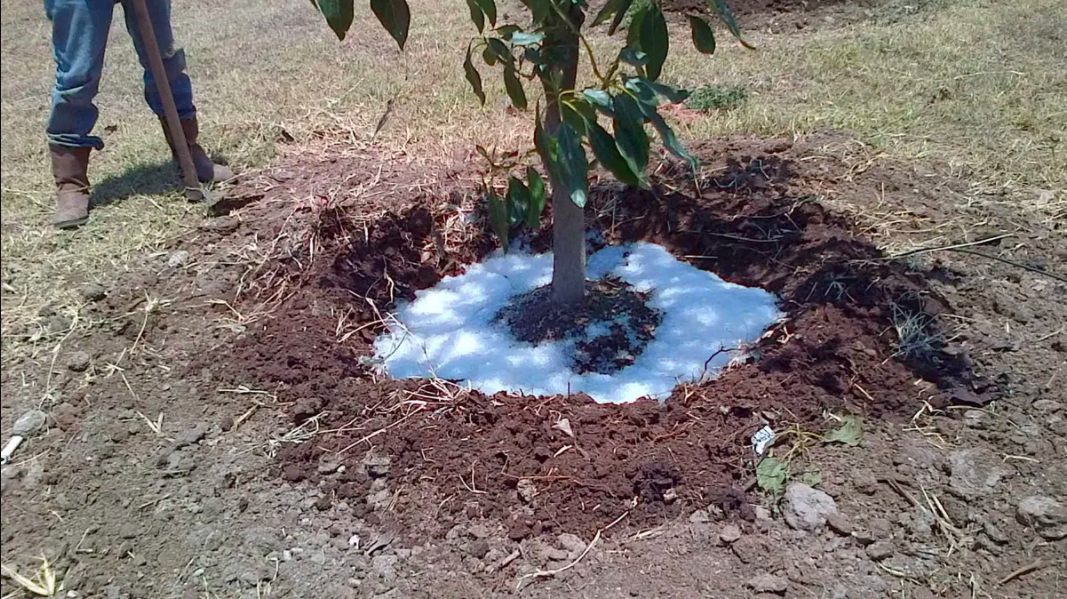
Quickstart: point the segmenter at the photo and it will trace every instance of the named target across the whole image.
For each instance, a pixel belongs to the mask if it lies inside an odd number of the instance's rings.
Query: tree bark
[[[575,205],[571,199],[571,191],[563,181],[552,181],[553,239],[553,249],[554,257],[552,282],[553,298],[559,305],[570,306],[580,305],[584,299],[586,276],[585,230],[584,209]],[[560,75],[561,90],[573,90],[576,84],[579,55],[579,36],[564,23],[560,23],[548,35],[545,46],[557,51],[557,61],[549,71],[549,77],[553,71]],[[548,135],[556,136],[562,119],[552,84],[542,76],[542,82],[548,99],[545,118],[545,130]],[[579,6],[572,6],[570,17],[576,28],[580,28],[585,17]]]

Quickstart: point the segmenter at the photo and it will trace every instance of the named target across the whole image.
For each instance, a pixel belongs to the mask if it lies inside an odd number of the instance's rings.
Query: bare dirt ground
[[[485,397],[442,381],[390,381],[362,358],[388,307],[491,249],[479,223],[463,224],[473,188],[470,167],[409,161],[338,146],[288,156],[232,193],[240,210],[204,222],[197,232],[106,286],[86,285],[87,317],[103,323],[96,334],[66,338],[57,350],[4,370],[5,430],[19,409],[43,404],[54,420],[4,470],[3,559],[26,573],[47,556],[65,589],[91,597],[310,596],[687,596],[948,597],[1055,597],[1062,593],[1064,467],[1064,285],[1056,268],[1067,256],[1061,224],[1014,212],[990,197],[966,206],[942,202],[953,186],[896,165],[870,165],[787,140],[739,140],[703,146],[699,191],[664,165],[655,197],[600,186],[595,219],[609,240],[653,239],[736,282],[764,285],[780,294],[790,318],[753,351],[760,359],[730,369],[716,382],[679,387],[666,404],[598,405],[581,398]],[[789,480],[814,482],[837,503],[829,523],[800,521],[792,489],[782,501],[755,485],[749,436],[767,422],[780,432],[775,455],[789,464]],[[885,261],[865,238],[880,234],[865,218],[914,236],[974,222],[961,241],[1011,234],[990,244],[913,255],[909,260]],[[859,445],[823,444],[816,434],[835,428],[829,413],[864,417]],[[906,359],[899,354],[907,319],[920,319],[929,347]],[[1037,517],[1027,511],[1034,495],[1062,503]]]
[[[995,191],[978,192],[913,164],[893,161],[839,132],[788,139],[737,138],[695,146],[703,166],[695,179],[664,162],[654,192],[634,193],[600,183],[587,216],[608,241],[652,240],[729,280],[778,292],[788,318],[718,380],[679,387],[668,401],[606,407],[579,397],[486,397],[444,381],[386,379],[366,358],[388,308],[494,249],[474,206],[478,164],[464,155],[428,157],[327,141],[290,151],[231,190],[226,210],[106,280],[77,284],[83,306],[75,315],[45,309],[32,327],[11,333],[41,350],[6,356],[0,381],[4,440],[21,413],[41,407],[50,418],[2,470],[3,565],[30,576],[46,558],[63,596],[76,597],[904,597],[1057,597],[1067,595],[1067,393],[1067,239],[1062,209],[1024,210]],[[765,424],[777,431],[781,486],[758,483],[749,437]],[[860,416],[862,435],[856,444],[823,441],[845,416]],[[27,595],[5,572],[1,596]]]

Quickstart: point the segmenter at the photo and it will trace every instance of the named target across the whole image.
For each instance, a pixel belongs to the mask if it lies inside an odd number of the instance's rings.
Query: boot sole
[[[88,222],[89,218],[88,216],[79,218],[56,221],[52,221],[52,225],[56,228],[63,230],[75,229],[82,226]]]

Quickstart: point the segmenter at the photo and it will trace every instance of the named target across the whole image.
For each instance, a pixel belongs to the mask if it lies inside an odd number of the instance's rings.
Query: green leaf
[[[588,103],[579,97],[574,97],[563,102],[560,107],[563,121],[567,123],[578,133],[579,137],[585,137],[587,133],[587,122],[591,121],[595,123],[596,119],[595,109]]]
[[[726,26],[729,32],[745,47],[749,49],[756,49],[743,39],[741,31],[735,16],[731,9],[726,5],[725,0],[706,0],[718,14],[721,20]]]
[[[507,207],[504,202],[495,192],[491,186],[487,190],[489,215],[491,229],[501,242],[501,246],[506,254],[508,247],[509,223]]]
[[[510,38],[511,35],[518,31],[521,31],[521,27],[511,24],[499,26],[496,30],[497,34],[506,39]]]
[[[478,97],[483,106],[486,99],[480,74],[474,66],[472,60],[472,52],[473,40],[468,46],[463,67],[465,71],[466,77],[474,92]]]
[[[811,487],[815,487],[821,484],[822,480],[821,471],[817,470],[809,470],[802,473],[799,478],[801,482]]]
[[[631,17],[627,32],[627,40],[626,47],[636,50],[641,50],[641,36],[642,24],[648,14],[650,9],[650,5],[642,5],[635,11]]]
[[[489,20],[492,25],[495,26],[497,15],[495,0],[473,0]]]
[[[480,34],[484,29],[484,14],[481,9],[475,1],[476,0],[466,0],[470,15],[471,20],[476,26]]]
[[[504,42],[504,41],[498,38],[487,38],[487,44],[493,51],[499,61],[504,62],[511,62],[513,58],[511,51]]]
[[[788,477],[788,464],[780,461],[772,457],[764,457],[756,467],[756,474],[757,484],[762,490],[770,492],[774,497],[779,497],[784,493],[786,481]]]
[[[699,52],[710,55],[714,53],[716,44],[713,32],[708,23],[701,17],[689,15],[689,20],[691,28],[691,32],[694,45]]]
[[[587,175],[588,165],[579,135],[571,126],[561,122],[556,140],[558,151],[558,168],[561,181],[569,192],[570,198],[576,206],[584,208],[587,200],[588,190],[588,180]]]
[[[405,0],[369,0],[372,11],[381,23],[398,44],[399,48],[403,50],[408,35],[410,22],[410,10]]]
[[[592,21],[591,26],[597,26],[605,22],[615,14],[618,8],[618,5],[621,0],[608,0],[600,10]]]
[[[527,206],[526,223],[531,229],[536,229],[540,224],[540,217],[546,204],[545,186],[541,176],[533,167],[528,166],[526,170],[530,199]]]
[[[677,138],[674,132],[662,117],[658,113],[654,107],[646,105],[641,105],[642,111],[660,135],[663,145],[674,155],[688,163],[690,167],[695,169],[697,165],[697,160],[686,149]]]
[[[648,79],[653,80],[658,79],[668,54],[669,48],[669,36],[665,18],[662,11],[653,3],[646,16],[642,19],[640,31],[640,50],[648,55],[649,61],[646,67]]]
[[[519,179],[511,175],[508,180],[507,199],[507,206],[509,225],[515,225],[525,221],[530,201],[530,191],[526,185]]]
[[[352,7],[353,0],[314,0],[315,4],[326,19],[326,23],[337,37],[340,40],[344,40],[345,36],[348,32],[348,28],[352,26],[352,22],[355,17],[355,11]]]
[[[685,101],[690,95],[689,91],[664,84],[645,80],[644,82],[657,93],[669,102],[674,103]]]
[[[510,37],[509,41],[515,46],[528,46],[537,44],[545,39],[545,34],[537,32],[533,33],[521,32],[515,32]]]
[[[609,26],[608,31],[609,36],[614,35],[632,4],[633,0],[621,0],[621,1],[615,14],[614,18]]]
[[[583,95],[589,103],[609,116],[613,116],[613,102],[609,93],[602,90],[588,89],[583,91]]]
[[[556,140],[547,134],[542,125],[540,110],[537,109],[535,119],[534,145],[540,156],[553,186],[560,184],[560,176],[558,166],[558,151]]]
[[[823,441],[827,443],[841,443],[851,446],[857,446],[861,441],[863,435],[862,424],[862,419],[857,416],[846,415],[841,417],[839,426],[832,430],[823,437]]]
[[[552,0],[523,0],[523,3],[530,9],[533,19],[533,23],[538,24],[543,23],[551,13],[551,4]]]
[[[590,144],[597,159],[603,166],[613,173],[618,180],[626,185],[636,187],[645,187],[644,172],[636,173],[620,152],[613,137],[595,121],[589,124],[588,133]]]
[[[649,141],[643,125],[644,118],[640,108],[635,100],[627,94],[623,93],[613,97],[614,118],[613,125],[617,147],[633,172],[643,174],[646,170],[649,158]]]
[[[647,66],[649,62],[649,55],[639,50],[635,50],[634,48],[626,47],[621,50],[619,56],[619,60],[628,64],[639,67]]]
[[[527,106],[527,99],[521,81],[519,80],[515,66],[513,62],[506,62],[504,65],[504,71],[503,75],[506,91],[514,107],[519,110],[526,110]]]

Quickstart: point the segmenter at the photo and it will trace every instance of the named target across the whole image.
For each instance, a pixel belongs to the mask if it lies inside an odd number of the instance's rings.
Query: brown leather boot
[[[87,172],[91,148],[76,148],[54,145],[50,145],[51,164],[57,190],[57,206],[50,220],[53,225],[62,229],[74,228],[85,224],[88,220],[90,203],[89,184]]]
[[[232,170],[226,166],[214,163],[208,155],[197,142],[199,131],[197,119],[195,118],[182,120],[181,125],[195,168],[198,180],[203,183],[212,182],[219,182],[229,180],[235,176]],[[165,119],[160,119],[167,142],[172,151],[172,155],[177,163],[174,143]]]

